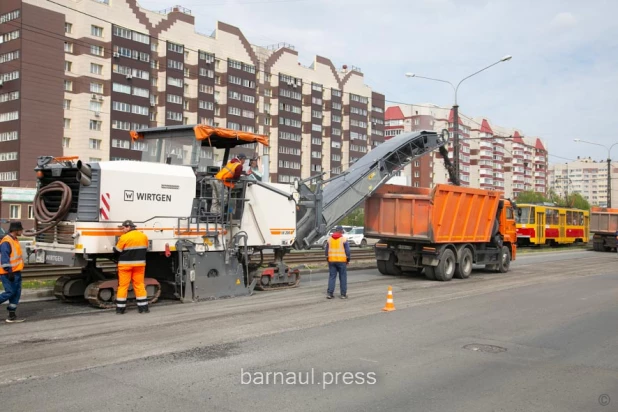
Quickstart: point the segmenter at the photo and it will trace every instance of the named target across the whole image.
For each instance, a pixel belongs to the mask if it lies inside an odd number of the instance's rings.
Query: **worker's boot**
[[[147,313],[151,312],[149,310],[148,304],[140,306],[138,306],[138,309],[139,313]]]
[[[7,323],[16,323],[23,322],[23,320],[18,320],[16,314],[17,313],[13,310],[14,311],[9,311],[9,315],[7,319],[6,320]]]
[[[116,314],[125,314],[126,307],[117,307],[116,310]]]

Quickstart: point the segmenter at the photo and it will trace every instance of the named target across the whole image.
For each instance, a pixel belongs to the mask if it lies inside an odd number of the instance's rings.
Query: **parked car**
[[[316,241],[316,242],[312,244],[311,248],[314,248],[319,247],[323,249],[325,249],[327,244],[328,239],[334,232],[334,228],[330,230],[328,234],[323,236]],[[347,237],[347,235],[348,231],[352,229],[354,227],[350,226],[342,226]]]
[[[377,243],[377,239],[369,239],[364,236],[364,227],[354,227],[346,233],[346,236],[351,247],[352,246],[357,246],[361,248],[364,248]]]

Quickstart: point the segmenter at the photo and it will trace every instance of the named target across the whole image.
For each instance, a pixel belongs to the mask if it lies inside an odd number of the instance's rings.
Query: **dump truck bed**
[[[410,240],[433,243],[489,242],[491,237],[501,196],[499,192],[442,184],[438,184],[433,190],[386,184],[365,201],[365,236],[372,238]]]
[[[590,214],[590,232],[593,233],[614,235],[618,229],[618,209],[592,207]]]

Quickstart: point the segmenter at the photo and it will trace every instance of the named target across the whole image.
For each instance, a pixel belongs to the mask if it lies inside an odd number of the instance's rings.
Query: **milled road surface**
[[[31,318],[23,324],[0,324],[0,405],[3,411],[37,410],[78,411],[89,410],[133,410],[312,411],[334,410],[351,411],[618,411],[618,278],[615,253],[567,252],[520,255],[507,275],[476,271],[470,279],[442,283],[411,277],[384,277],[373,270],[350,273],[349,300],[325,300],[325,275],[305,277],[299,289],[256,294],[250,297],[198,303],[155,305],[149,315],[139,315],[134,311],[121,317],[107,311],[73,310],[73,316],[45,316],[44,312],[58,303],[25,304],[20,310]],[[393,286],[396,312],[382,313],[388,284]],[[280,372],[270,377],[270,385],[259,385],[260,374]],[[281,385],[282,375],[290,384]]]

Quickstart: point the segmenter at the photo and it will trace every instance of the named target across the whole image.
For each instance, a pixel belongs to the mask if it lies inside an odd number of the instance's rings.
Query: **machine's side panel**
[[[249,246],[275,246],[292,247],[296,234],[296,202],[278,193],[256,184],[247,186],[245,197],[246,201],[240,230],[247,233]],[[291,185],[275,184],[270,184],[270,186],[292,195],[292,189]]]
[[[192,203],[195,196],[196,179],[192,169],[187,167],[140,162],[106,162],[101,164],[102,173],[101,196],[110,199],[106,202],[101,201],[101,208],[107,208],[105,215],[101,213],[101,221],[118,222],[130,219],[136,222],[146,222],[157,217],[189,217],[191,213]]]

